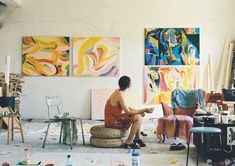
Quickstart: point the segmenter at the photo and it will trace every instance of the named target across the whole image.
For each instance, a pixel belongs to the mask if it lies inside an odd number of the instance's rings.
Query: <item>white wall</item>
[[[143,88],[144,47],[144,28],[149,27],[201,27],[200,43],[201,51],[201,75],[209,53],[213,58],[215,78],[217,79],[221,57],[221,53],[226,36],[233,38],[234,34],[235,22],[233,18],[235,15],[235,0],[229,0],[163,0],[87,0],[23,0],[23,6],[16,9],[14,13],[10,16],[0,32],[0,71],[4,72],[4,55],[10,54],[12,58],[11,72],[21,73],[21,36],[54,36],[58,35],[67,36],[120,36],[121,40],[121,75],[129,75],[132,79],[134,87]],[[85,78],[75,77],[24,77],[22,104],[22,114],[24,118],[36,118],[41,119],[47,117],[44,96],[57,94],[61,95],[64,102],[64,109],[75,115],[80,115],[86,118],[91,118],[90,95],[90,89],[100,87],[116,87],[118,78],[107,77],[93,78],[89,77]],[[156,111],[153,117],[161,116],[162,112],[159,106]]]

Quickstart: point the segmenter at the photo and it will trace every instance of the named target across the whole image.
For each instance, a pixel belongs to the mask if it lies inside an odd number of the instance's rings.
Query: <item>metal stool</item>
[[[187,151],[187,155],[186,166],[188,166],[188,160],[189,152],[190,138],[192,133],[195,134],[218,134],[220,141],[220,147],[222,148],[221,130],[221,129],[213,127],[194,127],[192,128],[191,128],[189,136],[187,145],[188,145]],[[198,142],[197,153],[197,166],[198,164],[199,148],[199,146],[200,145]],[[213,149],[212,152],[213,154]],[[212,142],[213,144],[213,141]],[[212,161],[213,163],[213,160]]]

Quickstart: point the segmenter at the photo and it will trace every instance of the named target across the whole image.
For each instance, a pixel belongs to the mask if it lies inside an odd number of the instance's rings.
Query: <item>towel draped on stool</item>
[[[188,138],[190,131],[190,130],[193,125],[193,118],[189,117],[191,116],[179,115],[170,115],[166,117],[163,117],[159,118],[157,128],[157,133],[159,134],[163,134],[170,138],[178,137],[186,140]]]

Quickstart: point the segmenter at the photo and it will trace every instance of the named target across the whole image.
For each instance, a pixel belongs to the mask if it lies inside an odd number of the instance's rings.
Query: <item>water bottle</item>
[[[65,166],[72,166],[72,160],[70,155],[67,155],[66,164]]]
[[[29,148],[24,148],[25,154],[25,163],[27,166],[30,165],[30,159],[29,152]]]
[[[138,149],[133,149],[132,152],[132,166],[140,166],[140,154]]]

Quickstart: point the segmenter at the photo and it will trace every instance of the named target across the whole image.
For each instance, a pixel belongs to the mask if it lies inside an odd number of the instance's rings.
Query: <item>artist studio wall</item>
[[[201,78],[203,78],[203,72],[209,53],[212,57],[215,80],[218,74],[223,46],[226,39],[233,39],[234,35],[235,23],[233,17],[235,17],[235,0],[227,0],[223,1],[219,0],[162,0],[118,0],[71,0],[67,1],[63,0],[23,0],[23,6],[17,9],[10,16],[0,31],[0,71],[4,72],[4,55],[11,55],[11,72],[21,73],[21,44],[22,36],[67,36],[71,37],[90,36],[113,36],[120,37],[120,75],[129,75],[132,79],[132,86],[143,89],[144,46],[144,28],[173,27],[200,27],[200,56],[201,60],[200,69]],[[43,119],[47,118],[45,99],[45,95],[61,95],[63,102],[63,110],[69,112],[73,115],[79,115],[85,118],[91,118],[91,88],[112,88],[117,86],[118,77],[75,77],[70,76],[66,77],[24,77],[23,92],[21,107],[23,118],[32,118]],[[158,117],[162,115],[161,107],[155,106],[156,110],[152,117]],[[140,95],[143,96],[143,90]]]

